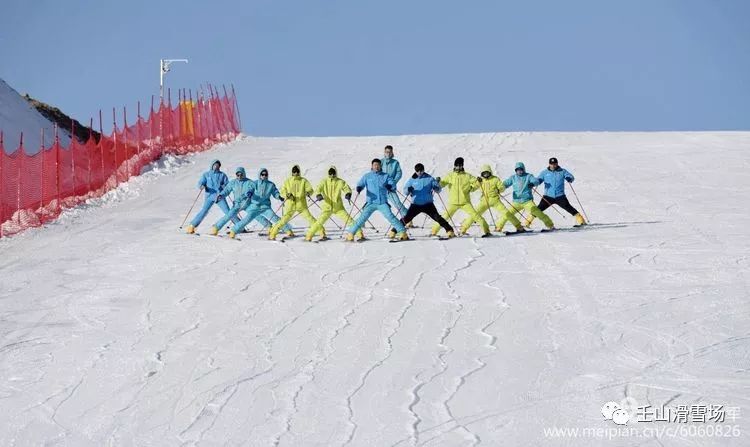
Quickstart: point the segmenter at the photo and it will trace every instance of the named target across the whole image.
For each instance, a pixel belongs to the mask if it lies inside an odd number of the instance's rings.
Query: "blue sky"
[[[162,57],[188,57],[191,63],[174,67],[166,82],[173,87],[195,87],[206,81],[236,85],[245,132],[257,135],[364,135],[528,130],[750,130],[750,2],[742,0],[504,1],[357,1],[347,0],[181,2],[132,0],[124,2],[88,1],[4,0],[0,20],[0,76],[16,89],[55,105],[82,121],[114,106],[131,108],[158,92],[158,60]]]

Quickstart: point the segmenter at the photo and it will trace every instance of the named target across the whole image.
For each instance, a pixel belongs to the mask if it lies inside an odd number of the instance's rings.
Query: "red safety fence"
[[[229,141],[239,134],[241,127],[234,89],[223,88],[222,96],[214,86],[208,86],[209,93],[199,93],[194,101],[192,92],[180,91],[177,106],[172,106],[169,91],[166,100],[155,110],[152,102],[148,118],[141,118],[139,102],[135,124],[129,125],[125,108],[122,114],[122,126],[118,126],[115,110],[113,108],[113,130],[109,136],[102,134],[99,139],[90,131],[88,141],[81,143],[72,137],[69,147],[63,148],[55,135],[53,144],[32,155],[25,154],[22,134],[18,149],[7,155],[4,149],[2,132],[0,132],[0,237],[12,235],[31,227],[39,226],[58,217],[63,209],[75,206],[91,198],[99,197],[133,176],[140,174],[143,167],[167,154],[184,154],[206,150],[217,143]],[[100,130],[102,116],[99,112]]]

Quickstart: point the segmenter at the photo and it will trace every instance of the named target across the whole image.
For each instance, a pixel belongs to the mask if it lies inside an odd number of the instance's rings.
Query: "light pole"
[[[163,80],[166,73],[170,71],[170,65],[175,62],[181,62],[188,63],[188,59],[160,59],[160,105],[163,101]]]

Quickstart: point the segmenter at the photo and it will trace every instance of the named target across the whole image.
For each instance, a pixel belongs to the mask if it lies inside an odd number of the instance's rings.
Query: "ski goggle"
[[[299,168],[295,166],[296,167],[293,167],[291,172],[293,173],[291,174],[299,174],[300,172]]]
[[[264,171],[260,173],[260,176],[263,177],[268,177],[268,172],[266,171]]]
[[[522,168],[518,168],[514,171],[517,173],[524,173],[525,171],[526,170]]]
[[[245,175],[241,172],[236,172],[236,176],[238,177],[242,177]]]
[[[464,169],[464,167],[462,166],[454,166],[453,170],[457,172],[463,171]]]
[[[485,171],[481,173],[481,176],[485,178],[489,178],[491,175],[492,174],[488,171]]]
[[[336,170],[332,169],[329,169],[328,172],[329,177],[335,177],[336,175]]]

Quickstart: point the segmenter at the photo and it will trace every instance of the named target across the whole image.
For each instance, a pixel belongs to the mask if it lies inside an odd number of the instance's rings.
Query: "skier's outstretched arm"
[[[197,184],[197,187],[200,189],[205,188],[206,184],[207,184],[206,173],[203,173]]]
[[[361,177],[356,186],[356,190],[358,194],[359,193],[365,188],[366,183],[366,175],[365,175]]]
[[[272,184],[272,187],[271,194],[274,198],[278,200],[283,201],[283,199],[278,189],[275,184]]]
[[[433,178],[431,184],[431,189],[438,193],[441,192],[441,186],[437,179]]]
[[[564,176],[565,180],[569,182],[570,183],[572,183],[575,179],[572,173],[564,169],[563,168]]]
[[[403,188],[403,193],[408,196],[409,195],[410,195],[413,190],[413,179],[408,179]],[[410,187],[411,189],[412,191],[410,191]]]

